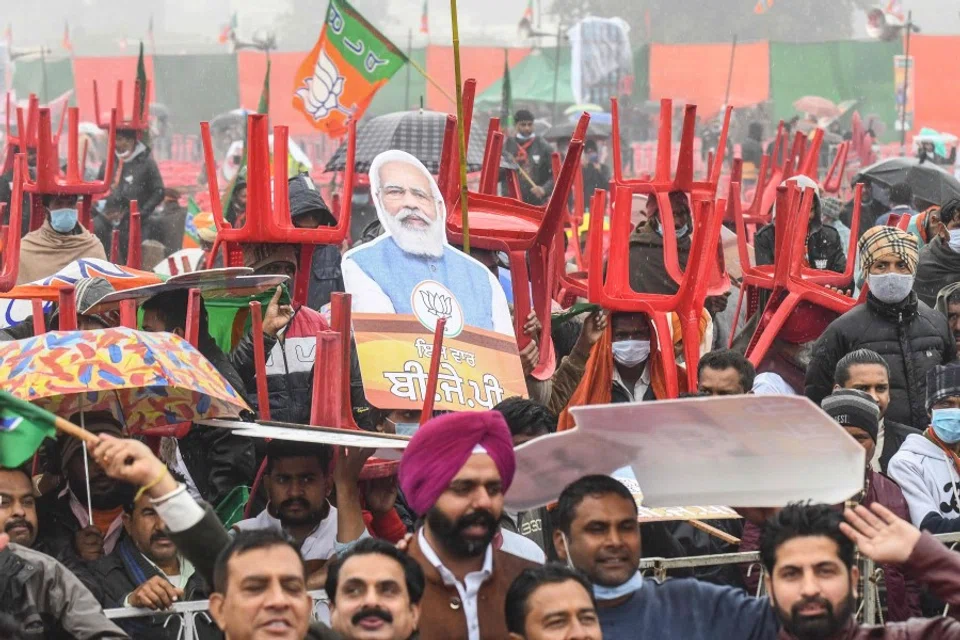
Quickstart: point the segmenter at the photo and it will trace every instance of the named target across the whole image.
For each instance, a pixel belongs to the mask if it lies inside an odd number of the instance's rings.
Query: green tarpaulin
[[[240,103],[237,59],[236,55],[210,54],[206,55],[159,55],[153,57],[155,100],[168,108],[171,129],[176,133],[200,135],[199,122],[212,120],[216,115],[237,108]]]
[[[770,42],[770,59],[771,97],[774,103],[774,116],[778,119],[789,119],[796,114],[792,104],[799,98],[807,95],[824,97],[836,102],[855,98],[861,101],[856,107],[862,116],[877,114],[887,126],[884,138],[889,139],[894,136],[895,96],[893,73],[893,56],[902,53],[902,43],[898,40],[889,43],[876,41],[796,44]]]
[[[426,98],[426,80],[418,71],[408,64],[399,70],[376,94],[367,111],[367,115],[374,116],[399,111],[414,109],[420,106],[421,97]],[[412,49],[409,57],[421,68],[425,68],[426,58],[425,49]],[[406,95],[409,95],[409,104],[405,104]],[[406,90],[409,76],[409,94]]]
[[[53,100],[74,88],[74,78],[71,60],[67,58],[49,59],[44,62],[39,59],[21,60],[15,62],[13,85],[19,100],[26,99],[30,93],[36,94],[42,104]],[[71,96],[70,105],[75,106],[75,96]],[[53,126],[58,125],[54,121]]]

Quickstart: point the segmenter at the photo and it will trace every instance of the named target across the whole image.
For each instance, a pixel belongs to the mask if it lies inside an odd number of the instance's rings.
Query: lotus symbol
[[[300,97],[304,104],[305,108],[315,121],[323,120],[335,111],[339,111],[348,117],[352,116],[353,110],[342,107],[339,103],[339,99],[343,92],[346,79],[340,75],[336,66],[324,50],[321,50],[314,71],[313,77],[306,79],[303,86],[296,91],[296,95]]]
[[[435,293],[425,290],[421,290],[420,293],[427,309],[429,313],[439,318],[451,318],[453,314],[453,301],[452,297],[443,295],[440,293]]]

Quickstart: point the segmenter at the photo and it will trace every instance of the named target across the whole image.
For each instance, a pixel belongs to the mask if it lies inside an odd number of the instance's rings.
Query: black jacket
[[[923,430],[889,420],[884,419],[883,423],[884,437],[883,447],[879,461],[882,473],[886,475],[888,465],[890,460],[899,450],[908,435],[913,434],[922,435]]]
[[[123,163],[119,177],[114,173],[114,185],[111,189],[111,196],[118,198],[127,203],[135,199],[138,204],[138,209],[144,218],[148,217],[163,200],[164,184],[157,165],[148,147],[144,146],[140,152],[135,151],[135,155]],[[105,164],[100,168],[99,177],[103,179],[105,168]]]
[[[662,235],[657,231],[658,223],[653,220],[649,220],[636,228],[631,234],[629,240],[629,279],[631,290],[641,293],[672,295],[678,292],[679,286],[666,270],[665,263],[664,241]],[[691,243],[691,234],[688,233],[677,239],[678,262],[682,271],[686,269]]]
[[[811,222],[807,237],[807,260],[810,267],[816,269],[843,273],[846,268],[846,259],[841,238],[837,230],[830,226],[823,225],[815,220]],[[755,258],[757,265],[769,265],[774,263],[775,255],[775,234],[774,223],[770,223],[758,230],[754,238]]]
[[[332,245],[317,245],[314,249],[311,268],[311,276],[308,288],[307,301],[306,305],[315,310],[320,311],[323,306],[330,302],[332,292],[345,292],[342,273],[340,247]]]
[[[833,321],[816,343],[810,365],[807,369],[805,381],[805,395],[819,405],[823,398],[832,392],[836,364],[845,355],[857,349],[866,348],[877,352],[884,358],[890,369],[890,404],[885,416],[886,419],[920,429],[925,428],[929,422],[925,406],[926,374],[934,366],[948,363],[957,358],[957,348],[944,317],[918,300],[916,294],[912,293],[907,299],[896,305],[883,304],[870,293],[865,304],[860,305]]]
[[[869,203],[862,203],[859,225],[859,229],[851,229],[851,233],[856,233],[857,237],[861,237],[870,228],[874,226],[877,218],[889,211],[889,207],[885,206],[876,199],[872,199]],[[841,222],[849,228],[851,228],[853,208],[854,203],[852,199],[845,204],[841,211],[840,218]]]
[[[0,612],[8,615],[21,624],[19,638],[26,640],[100,640],[128,638],[126,634],[103,615],[101,607],[83,583],[60,563],[45,554],[11,543],[7,548],[0,552]]]
[[[543,198],[537,198],[532,192],[532,187],[529,181],[521,175],[518,176],[523,201],[531,204],[542,205],[548,200],[552,191],[554,180],[552,169],[552,157],[553,147],[538,135],[531,140],[523,143],[518,142],[515,136],[511,136],[505,139],[504,149],[516,159],[518,164],[534,183],[544,189],[545,193]]]
[[[949,247],[942,237],[936,236],[922,248],[920,252],[914,289],[921,301],[931,307],[935,306],[938,294],[941,289],[960,280],[960,254]]]
[[[123,608],[127,597],[139,586],[153,577],[161,575],[155,566],[145,559],[129,537],[125,536],[110,555],[104,557],[90,565],[90,574],[93,579],[87,586],[104,608]],[[117,623],[134,639],[149,639],[176,640],[180,629],[180,615],[160,612],[156,616],[121,620]],[[184,592],[184,600],[207,600],[211,590],[199,573],[194,573],[187,582]],[[199,615],[194,618],[200,640],[212,640],[223,637],[216,625],[204,615]]]

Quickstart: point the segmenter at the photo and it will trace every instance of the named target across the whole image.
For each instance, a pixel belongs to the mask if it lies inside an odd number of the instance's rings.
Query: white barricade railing
[[[655,578],[662,580],[670,569],[695,568],[736,564],[760,564],[759,552],[737,553],[673,558],[650,557],[641,559],[639,569],[643,572],[652,572]],[[161,611],[138,608],[124,608],[108,609],[104,611],[108,618],[115,620],[161,616],[175,616],[182,620],[178,640],[193,640],[197,638],[195,616],[200,613],[207,614],[208,600],[175,603],[170,609]],[[862,557],[863,583],[861,591],[863,620],[864,624],[877,624],[880,616],[878,592],[882,571],[877,570],[872,560]],[[309,592],[314,601],[314,618],[328,623],[327,606],[329,600],[323,589]],[[936,534],[938,540],[953,549],[960,541],[960,533]],[[763,578],[761,573],[760,591],[763,592]]]

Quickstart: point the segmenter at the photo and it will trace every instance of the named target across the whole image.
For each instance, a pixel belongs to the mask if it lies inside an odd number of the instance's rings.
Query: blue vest
[[[433,280],[442,284],[453,293],[463,312],[466,325],[488,330],[494,330],[492,311],[492,292],[490,284],[490,272],[465,254],[445,245],[442,257],[437,258],[408,254],[401,250],[392,238],[386,237],[365,248],[358,249],[349,256],[367,275],[377,283],[392,302],[397,314],[412,314],[411,294],[416,285],[425,280]]]

